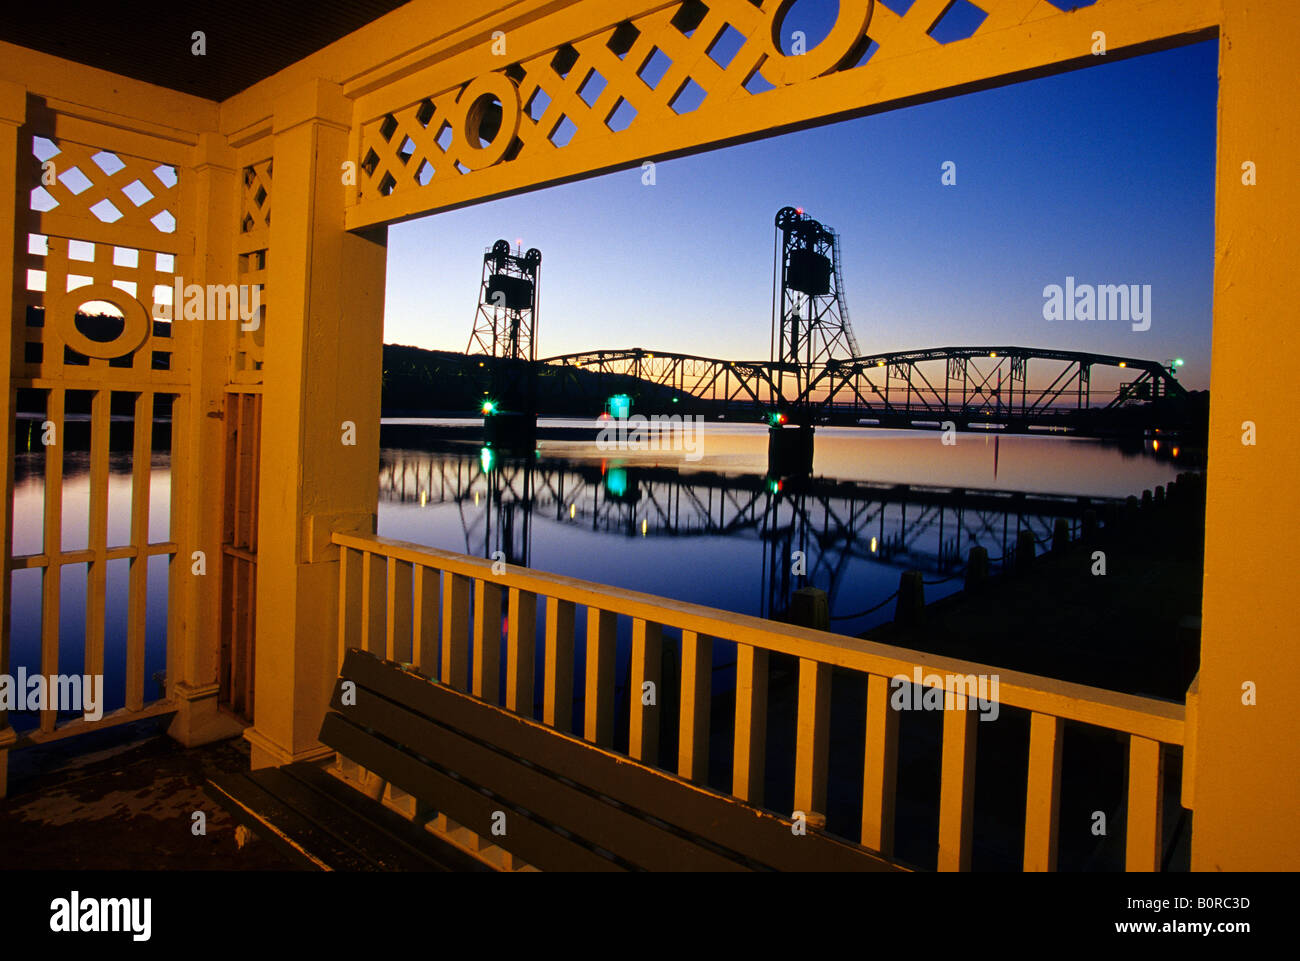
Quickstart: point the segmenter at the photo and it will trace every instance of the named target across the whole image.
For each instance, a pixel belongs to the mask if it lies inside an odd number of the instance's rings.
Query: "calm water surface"
[[[749,614],[770,616],[786,607],[790,590],[809,585],[829,591],[836,630],[853,634],[893,616],[891,606],[857,617],[896,590],[900,572],[914,567],[936,582],[959,572],[968,551],[978,544],[998,559],[1022,527],[1030,527],[1045,547],[1063,502],[1074,515],[1076,498],[1120,498],[1169,481],[1181,470],[1176,461],[1098,441],[1061,437],[959,435],[956,445],[944,447],[937,432],[823,428],[817,432],[813,481],[803,484],[766,479],[766,429],[759,425],[706,425],[697,461],[673,451],[600,451],[593,442],[542,440],[534,458],[498,456],[469,439],[427,451],[390,446],[381,452],[379,532],[387,536],[488,557],[499,551],[510,562]],[[960,505],[944,488],[1030,494],[1022,506]],[[928,591],[932,599],[961,586],[959,576]],[[801,550],[804,576],[791,573],[791,554]],[[890,488],[899,484],[925,488],[902,495]],[[542,426],[581,426],[579,422],[543,421]]]
[[[107,561],[105,619],[105,713],[125,706],[126,639],[129,559]],[[10,674],[16,673],[21,664],[29,674],[40,671],[42,570],[14,570],[12,585]],[[45,495],[43,454],[38,451],[18,454],[15,459],[14,517],[14,555],[41,554]],[[63,565],[60,581],[58,674],[82,674],[84,667],[85,609],[88,563]],[[168,576],[168,556],[157,556],[147,559],[146,594],[145,701],[161,696],[162,688],[153,677],[165,669]],[[89,456],[87,452],[66,451],[62,492],[62,551],[77,551],[88,547],[89,489]],[[128,544],[132,509],[131,454],[111,454],[108,500],[108,546]],[[148,490],[150,542],[159,543],[169,540],[170,479],[168,455],[156,453],[151,459]],[[11,713],[13,727],[24,730],[37,724],[36,714]]]
[[[930,600],[960,588],[962,565],[971,546],[984,546],[995,561],[1027,526],[1046,548],[1056,516],[1076,512],[1076,498],[1120,498],[1169,481],[1183,468],[1146,448],[1127,451],[1112,443],[1063,437],[958,435],[956,446],[943,446],[938,432],[819,428],[813,478],[804,484],[766,478],[766,429],[759,425],[704,425],[698,460],[675,451],[602,451],[591,441],[542,441],[533,457],[508,457],[484,451],[474,434],[424,447],[388,446],[381,451],[379,534],[533,567],[743,613],[780,617],[796,588],[813,585],[829,592],[834,630],[853,634],[890,619],[901,570],[923,570]],[[39,669],[41,571],[24,569],[13,574],[11,671]],[[14,553],[40,553],[44,491],[42,454],[38,450],[15,458]],[[106,711],[123,705],[128,560],[109,562],[106,638]],[[59,672],[81,672],[87,564],[62,569]],[[168,562],[161,556],[148,561],[146,699],[160,692],[152,676],[164,668]],[[89,456],[69,451],[65,458],[62,549],[69,551],[87,547]],[[127,542],[131,511],[130,454],[114,455],[110,464],[109,545]],[[151,542],[168,540],[169,475],[167,455],[154,455],[149,483]],[[980,493],[958,503],[947,489],[1034,494],[1017,503]],[[591,422],[544,420],[542,426],[587,427]],[[211,556],[208,576],[220,576]]]

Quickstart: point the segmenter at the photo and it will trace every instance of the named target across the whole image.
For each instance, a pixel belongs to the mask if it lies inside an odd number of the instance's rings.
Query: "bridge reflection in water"
[[[740,612],[784,619],[794,590],[814,586],[827,592],[835,631],[852,634],[893,618],[892,596],[902,570],[921,570],[931,599],[959,590],[971,547],[985,548],[995,573],[1013,553],[1020,531],[1031,531],[1041,552],[1049,547],[1057,518],[1066,518],[1076,538],[1086,510],[1111,502],[1111,498],[819,479],[777,481],[758,475],[535,457],[508,458],[486,448],[472,452],[464,448],[430,452],[384,450],[380,476],[380,533],[489,558],[584,577],[595,571],[610,583]],[[386,505],[433,508],[429,521],[386,509]],[[552,528],[544,537],[545,563],[536,558],[534,521]]]

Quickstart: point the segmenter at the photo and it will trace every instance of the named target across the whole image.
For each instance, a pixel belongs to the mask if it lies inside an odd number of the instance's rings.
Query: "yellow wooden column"
[[[1295,214],[1300,208],[1293,123],[1294,52],[1300,40],[1300,24],[1291,0],[1224,0],[1221,38],[1213,350],[1203,633],[1189,802],[1193,805],[1192,865],[1195,870],[1300,869],[1300,824],[1295,803],[1300,794],[1300,720],[1292,687],[1300,669],[1293,599],[1295,572],[1300,569],[1300,530],[1294,509],[1300,460],[1289,388],[1296,378],[1294,259],[1300,240]]]
[[[19,128],[26,118],[26,89],[12,83],[0,82],[0,263],[15,264],[9,271],[0,271],[0,297],[7,335],[0,339],[0,374],[3,378],[3,387],[0,391],[0,467],[4,478],[3,503],[0,507],[0,589],[0,674],[8,673],[11,611],[11,577],[8,560],[12,552],[12,526],[14,434],[14,395],[11,379],[12,355],[16,328],[24,322],[13,313],[18,305],[14,283],[17,277],[18,213],[24,200],[19,187],[20,138]],[[6,711],[0,710],[0,799],[6,795],[8,750],[16,735],[9,725]]]
[[[184,477],[173,472],[172,486],[183,485],[187,494],[181,529],[172,534],[181,546],[171,574],[176,587],[170,621],[167,674],[169,695],[178,706],[168,734],[190,747],[239,733],[243,725],[231,715],[218,711],[221,612],[224,416],[228,355],[237,319],[206,319],[193,322],[191,393],[184,411],[187,449],[176,461],[183,465]],[[221,135],[206,132],[199,137],[182,199],[195,226],[194,277],[184,277],[184,284],[236,284],[234,244],[239,212],[239,187],[237,159]],[[195,574],[195,551],[202,551],[204,575]]]
[[[361,236],[344,230],[344,164],[347,160],[352,107],[336,85],[319,80],[296,88],[277,100],[274,111],[274,201],[267,268],[274,304],[268,315],[265,344],[256,625],[254,726],[247,731],[255,767],[326,755],[316,738],[337,669],[338,550],[328,542],[333,528],[373,533],[378,493],[378,454],[386,227]]]

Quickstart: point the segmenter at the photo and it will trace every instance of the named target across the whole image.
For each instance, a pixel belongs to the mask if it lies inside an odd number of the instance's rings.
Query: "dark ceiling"
[[[407,2],[403,0],[193,0],[136,0],[127,3],[89,2],[82,0],[0,0],[0,40],[216,101],[223,100]],[[192,35],[196,30],[205,33],[206,56],[194,56]]]

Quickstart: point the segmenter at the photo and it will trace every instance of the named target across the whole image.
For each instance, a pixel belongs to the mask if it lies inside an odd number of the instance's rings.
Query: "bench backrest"
[[[481,701],[360,650],[349,650],[320,734],[320,741],[478,834],[539,868],[550,870],[901,870],[875,853],[808,827],[807,834],[794,834],[790,821]]]

